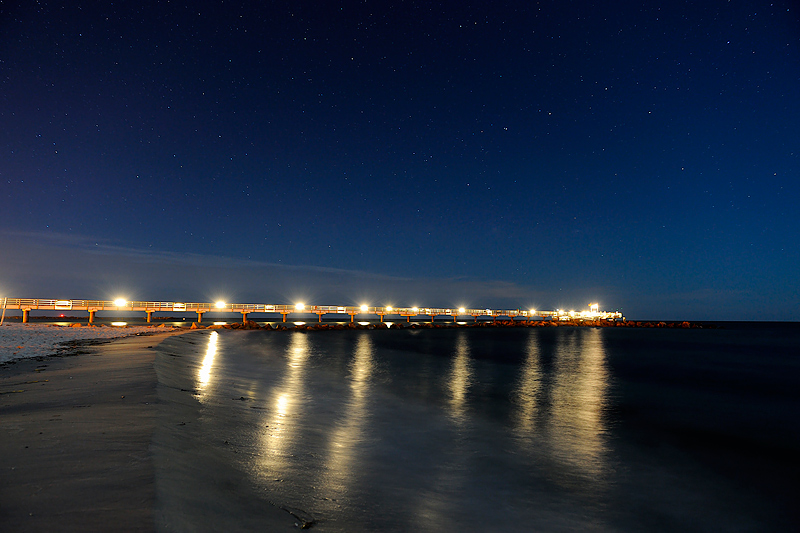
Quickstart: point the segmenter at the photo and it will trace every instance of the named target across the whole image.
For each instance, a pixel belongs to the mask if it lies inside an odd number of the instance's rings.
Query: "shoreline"
[[[598,321],[577,320],[561,321],[525,321],[499,320],[492,322],[487,321],[477,322],[413,322],[343,323],[295,323],[290,326],[279,323],[273,327],[269,322],[261,326],[255,321],[238,322],[227,324],[217,324],[206,326],[194,322],[189,329],[194,330],[212,330],[217,329],[240,330],[308,331],[345,330],[364,330],[387,329],[395,330],[412,329],[484,328],[551,328],[555,327],[634,328],[704,329],[718,329],[722,327],[714,323],[702,323],[683,321],[631,321],[619,322],[598,320]]]
[[[157,417],[157,378],[154,366],[155,346],[170,336],[183,334],[185,330],[144,336],[136,335],[75,346],[77,352],[17,359],[0,367],[0,426],[5,437],[0,441],[0,470],[2,477],[0,492],[0,523],[11,531],[43,531],[55,528],[64,531],[107,530],[110,525],[132,530],[150,531],[154,530],[155,476],[150,448]]]

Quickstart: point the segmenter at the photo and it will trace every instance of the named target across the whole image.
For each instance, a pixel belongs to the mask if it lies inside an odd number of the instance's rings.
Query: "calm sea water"
[[[235,488],[208,487],[222,498],[240,490],[314,520],[318,531],[739,531],[798,530],[800,466],[800,329],[797,324],[730,324],[720,330],[597,329],[589,328],[291,332],[196,332],[190,353],[171,361],[186,372],[199,413],[191,429],[236,476]],[[225,516],[223,505],[217,520],[235,528],[237,517]]]

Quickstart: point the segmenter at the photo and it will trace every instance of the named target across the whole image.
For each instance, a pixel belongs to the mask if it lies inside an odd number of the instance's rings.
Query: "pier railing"
[[[596,311],[596,305],[591,310],[578,312],[559,310],[548,311],[536,310],[510,309],[502,310],[483,308],[444,308],[369,306],[335,306],[238,303],[127,301],[121,300],[91,300],[0,298],[0,305],[3,309],[22,310],[25,322],[31,310],[70,311],[87,311],[90,315],[90,322],[97,311],[128,311],[145,312],[149,322],[152,312],[180,312],[197,313],[199,322],[204,313],[214,312],[225,313],[242,313],[244,321],[249,313],[270,313],[282,315],[284,322],[288,314],[317,314],[320,318],[324,315],[331,314],[350,315],[352,321],[356,315],[379,315],[382,321],[385,316],[416,317],[452,317],[454,321],[460,316],[489,317],[495,319],[499,317],[562,320],[618,320],[624,318],[621,312]]]

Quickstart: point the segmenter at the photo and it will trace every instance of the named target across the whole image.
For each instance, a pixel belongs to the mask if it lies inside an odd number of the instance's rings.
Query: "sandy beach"
[[[0,521],[4,530],[25,531],[63,530],[68,531],[106,530],[112,526],[116,529],[145,531],[153,529],[154,475],[149,449],[156,418],[157,397],[153,347],[171,333],[152,336],[134,336],[82,350],[90,353],[76,356],[21,360],[0,370],[0,426],[4,435],[0,443],[0,470],[3,478],[0,490]]]
[[[168,382],[170,377],[161,370],[167,386],[159,386],[156,369],[160,343],[172,336],[175,340],[166,350],[175,358],[175,347],[191,349],[194,342],[185,329],[151,335],[126,337],[75,349],[50,356],[33,356],[0,366],[0,473],[0,531],[185,531],[188,525],[194,530],[213,530],[214,519],[207,521],[204,529],[202,517],[215,507],[215,484],[225,483],[225,472],[214,467],[214,457],[206,453],[201,436],[191,434],[192,417],[197,415],[197,401]],[[291,515],[275,507],[251,514],[263,529],[266,512],[267,522],[289,529],[295,525]],[[236,506],[219,510],[236,521]],[[197,475],[204,476],[205,484],[196,484]],[[254,526],[253,521],[243,520],[242,527]],[[244,499],[232,498],[233,505]]]

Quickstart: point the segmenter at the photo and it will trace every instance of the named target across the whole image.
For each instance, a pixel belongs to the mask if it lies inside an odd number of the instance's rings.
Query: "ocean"
[[[277,507],[294,523],[321,531],[785,531],[800,528],[800,460],[800,324],[729,323],[718,329],[538,328],[464,328],[297,332],[207,330],[168,339],[157,350],[162,415],[155,446],[160,530],[253,530]]]

